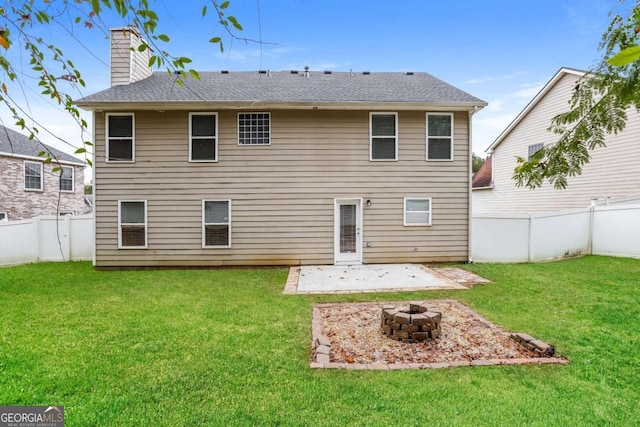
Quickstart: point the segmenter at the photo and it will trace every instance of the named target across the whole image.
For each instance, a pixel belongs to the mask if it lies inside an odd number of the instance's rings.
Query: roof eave
[[[496,139],[485,151],[487,154],[492,154],[495,149],[526,116],[539,102],[556,84],[565,74],[572,74],[583,78],[588,72],[566,67],[563,67],[555,74],[525,107],[501,133]]]
[[[222,110],[289,109],[312,110],[370,110],[391,109],[400,111],[405,110],[454,111],[478,111],[488,104],[482,101],[476,102],[383,102],[360,101],[340,102],[325,102],[303,101],[297,102],[275,101],[194,101],[134,102],[121,101],[97,102],[79,100],[75,102],[78,107],[90,111],[157,110],[218,109]]]
[[[19,158],[19,159],[32,160],[43,162],[47,159],[44,157],[34,156],[16,153],[4,152],[0,151],[0,156],[4,157]],[[86,164],[80,160],[76,162],[67,160],[59,159],[56,158],[55,161],[63,164],[79,166],[86,166]]]

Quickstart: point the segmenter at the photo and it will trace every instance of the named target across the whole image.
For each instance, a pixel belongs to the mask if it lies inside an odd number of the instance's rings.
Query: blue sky
[[[610,20],[608,14],[616,4],[616,0],[449,0],[445,2],[422,0],[389,1],[367,0],[232,0],[227,12],[237,17],[245,30],[237,36],[264,41],[265,44],[245,43],[223,36],[226,49],[224,53],[208,42],[211,37],[224,34],[211,13],[205,19],[201,15],[204,0],[184,0],[179,3],[168,0],[152,2],[152,7],[161,17],[160,30],[172,38],[166,49],[175,55],[190,57],[196,70],[278,70],[301,69],[308,65],[312,71],[404,71],[427,72],[488,102],[489,106],[474,116],[473,137],[473,152],[484,156],[484,151],[558,69],[564,66],[586,70],[599,58],[598,43]],[[82,41],[81,46],[60,25],[37,29],[43,37],[51,37],[80,68],[87,83],[82,93],[87,94],[106,88],[108,84],[108,41],[103,30],[78,27],[74,31],[75,38]],[[30,109],[43,125],[77,146],[81,138],[75,124],[62,113],[51,113],[51,104],[26,91]],[[42,141],[68,152],[74,150],[57,139],[43,132]],[[104,16],[105,25],[112,28],[128,23],[111,14]],[[6,126],[13,122],[8,112],[0,110],[0,118]],[[7,54],[12,61],[20,58],[15,48]]]

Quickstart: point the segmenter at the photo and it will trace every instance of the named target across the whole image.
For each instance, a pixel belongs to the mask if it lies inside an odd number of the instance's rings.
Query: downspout
[[[92,209],[93,231],[94,241],[93,245],[92,264],[95,268],[96,266],[97,240],[96,213],[96,182],[96,144],[96,114],[95,110],[92,110],[92,119],[93,123],[92,136],[92,141],[94,145],[93,150],[94,154],[93,161],[93,178],[92,193],[93,205]]]
[[[472,181],[472,159],[473,155],[472,140],[473,142],[472,133],[472,116],[477,110],[477,106],[472,109],[468,110],[468,238],[468,263],[473,263],[472,254]]]

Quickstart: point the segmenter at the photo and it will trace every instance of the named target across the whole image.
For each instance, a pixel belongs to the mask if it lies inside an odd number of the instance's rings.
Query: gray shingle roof
[[[71,162],[79,164],[83,164],[83,161],[75,157],[35,140],[31,140],[25,135],[0,125],[0,153],[8,153],[20,156],[39,157],[38,154],[42,151],[46,151],[45,147],[49,149],[54,157],[62,161]]]
[[[169,102],[257,102],[294,103],[298,102],[337,103],[345,102],[392,103],[418,103],[469,106],[485,106],[485,102],[427,73],[365,73],[334,72],[330,74],[319,72],[310,72],[310,76],[306,77],[303,72],[296,74],[286,71],[263,74],[256,72],[231,72],[226,73],[218,72],[203,72],[199,81],[188,77],[183,88],[175,83],[176,77],[165,72],[155,73],[150,77],[132,84],[113,87],[75,101],[80,105],[89,105],[99,103],[138,102],[142,103]]]

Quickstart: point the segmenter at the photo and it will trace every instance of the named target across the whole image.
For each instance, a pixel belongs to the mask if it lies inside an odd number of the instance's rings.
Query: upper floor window
[[[43,163],[39,162],[34,162],[24,161],[24,188],[27,190],[34,190],[43,191]]]
[[[74,168],[71,166],[61,166],[60,170],[60,174],[59,185],[60,191],[67,192],[74,192]]]
[[[135,159],[135,135],[134,116],[131,112],[124,114],[107,114],[106,117],[106,152],[107,162],[133,162]]]
[[[429,113],[427,116],[427,160],[453,160],[453,114],[449,113]]]
[[[217,113],[189,113],[190,120],[189,124],[190,132],[190,144],[189,149],[190,157],[189,161],[217,161],[218,146],[217,141]]]
[[[238,145],[270,145],[270,113],[238,113]]]
[[[398,136],[397,127],[397,113],[370,113],[370,160],[397,160],[398,146],[397,142]]]
[[[528,148],[528,160],[531,160],[534,155],[544,147],[544,144],[542,143],[536,143],[538,144],[529,145]]]

